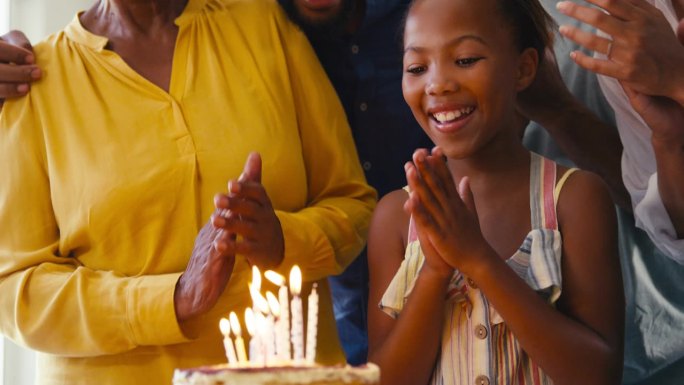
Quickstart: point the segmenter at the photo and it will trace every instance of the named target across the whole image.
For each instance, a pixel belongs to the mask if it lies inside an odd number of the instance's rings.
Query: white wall
[[[9,3],[9,28],[23,30],[32,42],[37,42],[46,36],[63,28],[73,18],[77,11],[87,9],[96,0],[0,0],[0,8],[4,9]],[[35,375],[35,356],[33,352],[19,347],[10,341],[3,339],[0,335],[0,385],[30,385],[34,383]],[[4,12],[0,12],[0,35],[8,31],[7,22],[2,16]]]
[[[48,35],[62,29],[73,18],[77,11],[88,9],[96,0],[9,0],[10,4],[10,28],[24,31],[32,42],[36,42]]]

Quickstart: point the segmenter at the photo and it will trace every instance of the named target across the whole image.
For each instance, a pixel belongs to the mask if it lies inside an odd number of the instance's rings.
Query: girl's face
[[[402,89],[404,97],[417,120],[436,145],[440,146],[448,157],[458,159],[470,156],[494,139],[503,127],[510,127],[511,135],[519,135],[514,131],[516,94],[533,80],[536,67],[536,51],[528,49],[521,54],[515,44],[512,30],[499,13],[495,0],[418,0],[410,11],[405,27]]]

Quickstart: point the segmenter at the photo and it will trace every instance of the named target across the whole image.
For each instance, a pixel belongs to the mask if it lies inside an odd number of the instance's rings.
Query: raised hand
[[[579,28],[563,25],[560,29],[561,34],[588,49],[606,55],[605,59],[590,57],[576,50],[571,55],[575,62],[588,70],[614,78],[620,81],[622,85],[642,94],[668,97],[684,105],[684,73],[681,69],[684,64],[684,49],[662,12],[644,0],[587,0],[604,10],[582,6],[569,1],[561,1],[557,5],[560,12],[595,27],[610,36],[604,37],[583,31]]]
[[[12,31],[1,37],[0,38],[0,107],[5,99],[23,96],[29,91],[31,82],[41,78],[42,73],[39,67],[35,63],[35,57],[30,43],[24,34],[19,31]]]
[[[174,301],[177,319],[180,323],[207,312],[214,306],[225,289],[230,279],[234,267],[235,255],[229,253],[224,250],[220,251],[215,247],[215,241],[221,232],[209,221],[200,231],[196,238],[194,247],[188,265],[178,281],[174,294]]]
[[[224,252],[244,255],[250,264],[266,269],[276,267],[281,263],[284,256],[284,238],[280,222],[268,196],[261,182],[261,159],[258,153],[251,153],[246,161],[244,170],[239,179],[229,181],[228,194],[217,194],[215,198],[215,204],[220,211],[212,217],[212,224],[224,231],[216,240],[215,247]]]
[[[451,270],[455,268],[468,275],[482,260],[483,256],[492,255],[493,251],[482,235],[480,228],[473,197],[467,177],[462,178],[457,188],[440,149],[436,147],[430,155],[426,150],[417,150],[413,157],[413,164],[407,164],[406,172],[411,194],[405,207],[413,216],[418,234],[429,266],[445,273],[448,265]]]

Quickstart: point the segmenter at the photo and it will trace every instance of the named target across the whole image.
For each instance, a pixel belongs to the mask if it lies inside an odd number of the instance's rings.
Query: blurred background
[[[95,0],[0,0],[0,35],[4,34],[11,29],[23,30],[33,43],[38,42],[48,35],[63,28],[75,15],[79,11],[85,9],[95,2]],[[35,358],[34,353],[19,347],[0,335],[0,385],[30,385],[34,383],[35,375]]]

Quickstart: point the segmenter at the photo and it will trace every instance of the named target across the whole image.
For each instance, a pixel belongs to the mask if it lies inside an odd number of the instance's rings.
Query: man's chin
[[[337,36],[343,33],[352,13],[354,0],[280,0],[281,4],[290,18],[304,30],[308,35],[322,38],[327,37]]]

